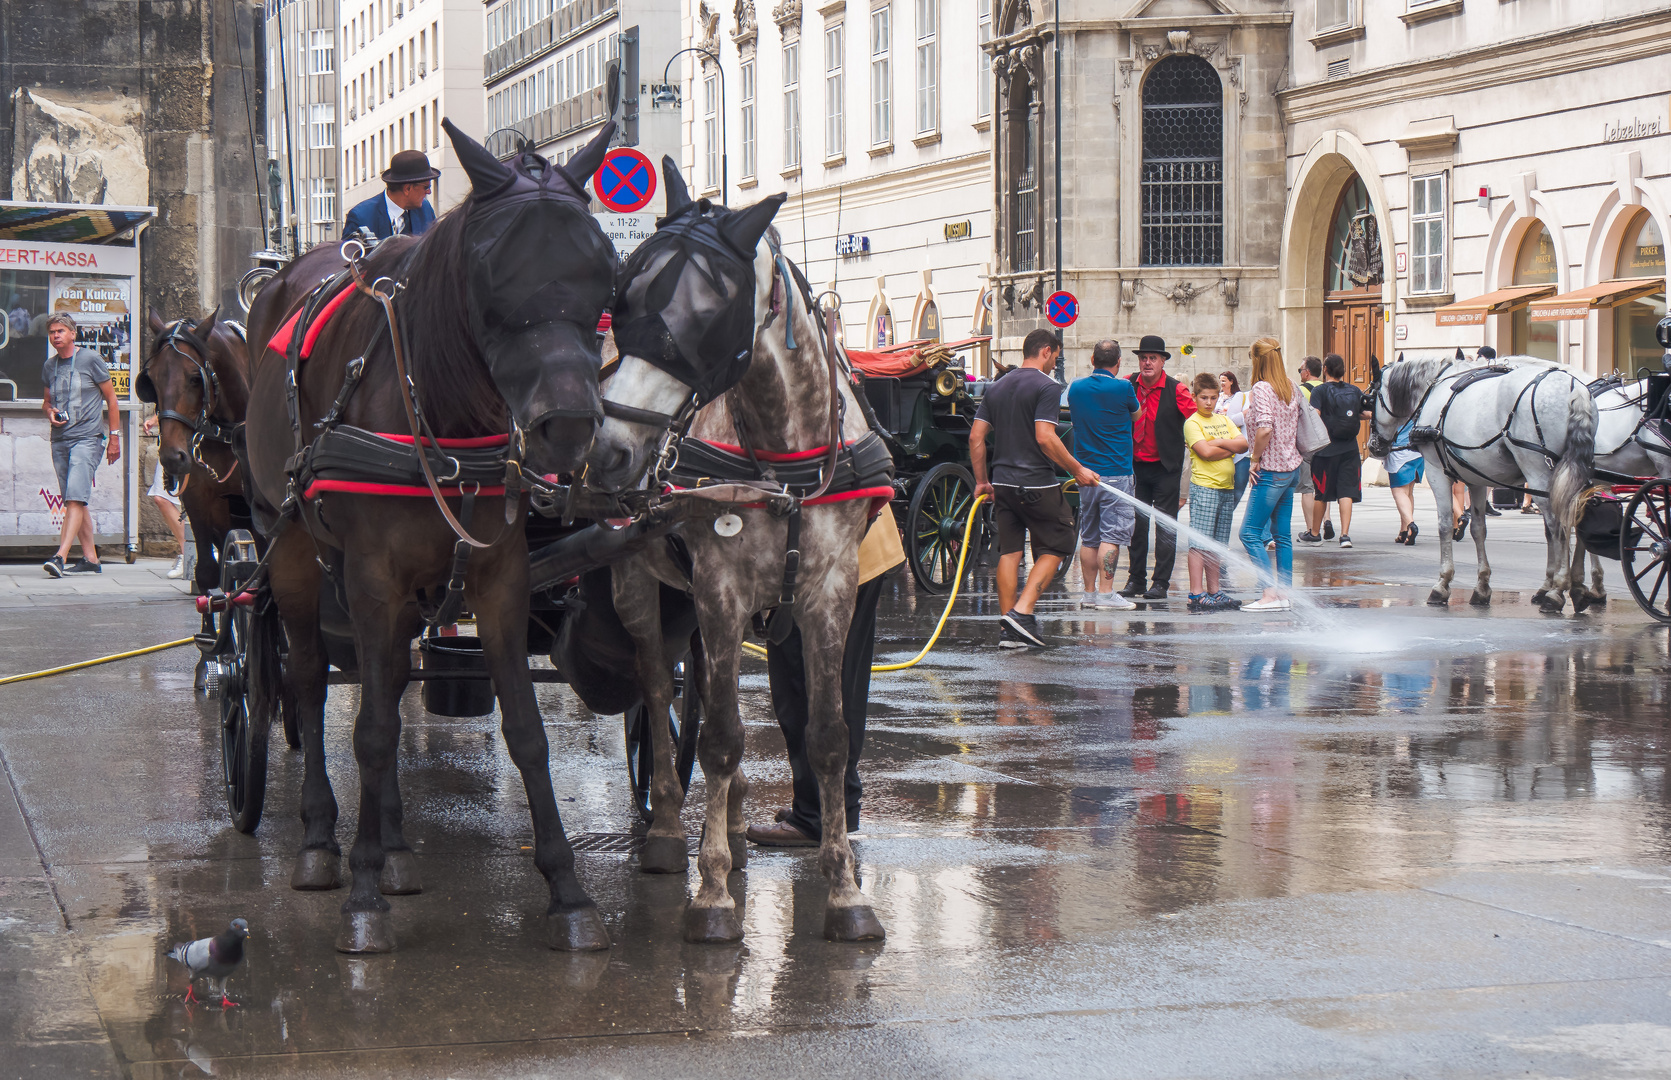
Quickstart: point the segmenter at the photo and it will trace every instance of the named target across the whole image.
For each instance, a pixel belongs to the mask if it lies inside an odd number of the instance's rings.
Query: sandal
[[[1541,514],[1541,510],[1534,504],[1534,505],[1523,507],[1519,512],[1526,515],[1536,515]]]
[[[1408,528],[1400,531],[1395,541],[1395,545],[1407,545],[1408,541]]]
[[[1416,523],[1412,523],[1409,528],[1408,537],[1405,542],[1406,546],[1414,546],[1419,531],[1419,527]]]

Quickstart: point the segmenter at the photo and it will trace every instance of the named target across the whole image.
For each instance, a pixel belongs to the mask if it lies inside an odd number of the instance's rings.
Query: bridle
[[[189,361],[199,370],[202,388],[197,416],[191,417],[170,408],[162,408],[155,384],[149,373],[149,359],[136,380],[135,390],[140,400],[159,406],[156,414],[159,420],[173,420],[191,430],[190,455],[195,464],[202,467],[215,484],[224,483],[237,467],[236,461],[223,477],[201,457],[201,446],[204,441],[218,442],[230,446],[237,424],[215,418],[214,413],[224,397],[217,375],[207,360],[211,352],[206,342],[196,335],[185,319],[179,319],[165,327],[152,357],[169,348]]]

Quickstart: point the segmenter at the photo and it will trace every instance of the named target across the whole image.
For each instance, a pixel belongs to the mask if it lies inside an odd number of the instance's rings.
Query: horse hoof
[[[1472,595],[1470,599],[1470,605],[1477,607],[1489,607],[1491,603],[1491,593],[1477,590]]]
[[[1588,596],[1581,592],[1577,592],[1572,596],[1573,610],[1575,614],[1581,614],[1589,607],[1592,601]]]
[[[1531,602],[1535,605],[1541,605],[1547,600],[1549,595],[1548,590],[1544,589],[1540,589],[1532,595]]]
[[[688,870],[689,858],[685,839],[681,837],[649,836],[640,851],[640,871],[647,874],[682,874]]]
[[[1545,614],[1554,615],[1562,614],[1564,606],[1564,600],[1558,600],[1552,597],[1546,599],[1538,605],[1541,612]]]
[[[415,854],[409,849],[386,852],[384,865],[380,875],[379,890],[382,895],[414,895],[422,892],[422,887],[416,864]]]
[[[1446,607],[1449,603],[1449,596],[1436,590],[1435,590],[1429,593],[1427,600],[1427,604],[1431,606]]]
[[[299,851],[294,864],[290,887],[298,891],[327,891],[342,888],[342,883],[339,871],[340,855],[327,849],[311,848]]]
[[[611,941],[604,924],[594,905],[570,910],[547,913],[547,939],[550,949],[567,952],[596,952],[610,949]]]
[[[1608,598],[1604,595],[1601,596],[1592,596],[1588,598],[1588,605],[1600,609],[1606,609]]]
[[[686,909],[684,921],[684,940],[693,943],[730,943],[742,940],[743,931],[735,909],[703,908],[692,906]]]
[[[884,941],[885,931],[870,906],[826,908],[824,935],[827,940],[840,942]]]
[[[748,861],[748,848],[745,833],[728,833],[727,837],[730,854],[731,870],[736,871],[744,869]]]
[[[378,954],[392,952],[396,947],[393,923],[390,913],[385,911],[354,911],[343,914],[335,947],[338,952],[350,954]]]

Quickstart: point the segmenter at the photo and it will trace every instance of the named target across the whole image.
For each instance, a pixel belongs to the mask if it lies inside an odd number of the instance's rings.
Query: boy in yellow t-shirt
[[[1229,543],[1234,507],[1234,455],[1248,450],[1247,440],[1228,417],[1215,412],[1220,391],[1216,375],[1200,373],[1191,383],[1197,411],[1184,421],[1184,440],[1190,451],[1190,485],[1187,499],[1191,529],[1225,545]],[[1240,603],[1221,592],[1221,566],[1217,556],[1191,544],[1188,559],[1190,587],[1188,610],[1192,613],[1240,608]]]

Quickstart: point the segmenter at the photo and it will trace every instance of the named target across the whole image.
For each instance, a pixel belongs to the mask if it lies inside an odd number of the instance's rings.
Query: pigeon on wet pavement
[[[197,1000],[193,993],[195,981],[200,977],[208,978],[213,986],[217,987],[223,1007],[238,1005],[226,996],[226,981],[244,960],[244,943],[249,934],[248,924],[243,918],[233,919],[226,930],[215,936],[173,946],[168,953],[169,958],[179,961],[189,969],[190,979],[185,1000],[189,1002]]]

